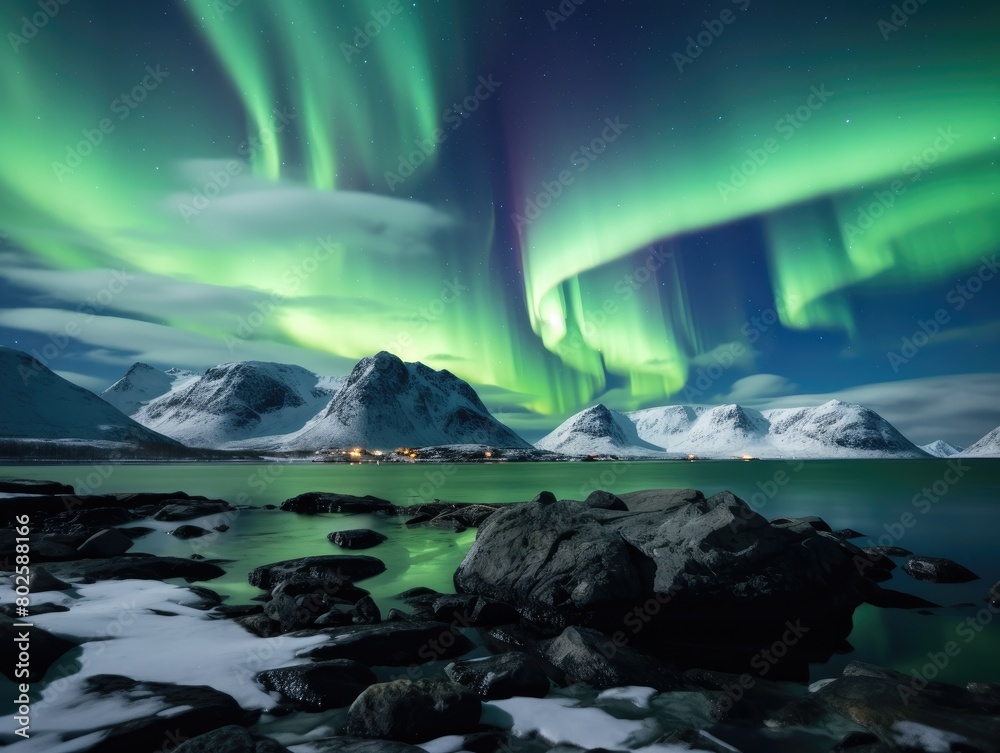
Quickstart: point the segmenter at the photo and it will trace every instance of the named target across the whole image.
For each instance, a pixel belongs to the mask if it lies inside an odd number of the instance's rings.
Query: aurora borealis
[[[1000,249],[1000,9],[995,2],[787,3],[735,0],[695,4],[585,1],[195,0],[149,3],[9,0],[0,12],[0,102],[0,343],[38,353],[57,372],[99,391],[136,360],[200,370],[225,361],[256,359],[297,363],[322,373],[346,373],[357,359],[383,349],[451,371],[474,384],[500,419],[531,436],[597,400],[622,410],[669,403],[790,400],[816,395],[858,396],[896,421],[935,391],[974,396],[960,434],[939,437],[969,443],[1000,423],[1000,305],[994,257]],[[939,439],[926,415],[910,426],[916,440]]]

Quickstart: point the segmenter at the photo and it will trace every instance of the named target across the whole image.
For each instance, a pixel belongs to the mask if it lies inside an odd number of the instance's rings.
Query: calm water
[[[884,586],[914,593],[943,606],[931,615],[863,607],[855,613],[854,652],[813,669],[814,677],[831,676],[854,657],[906,671],[926,665],[929,652],[940,653],[951,640],[961,649],[940,675],[945,679],[1000,681],[1000,616],[984,610],[984,594],[1000,577],[1000,460],[963,461],[950,466],[946,461],[834,461],[670,462],[448,465],[195,464],[92,466],[37,466],[0,469],[0,475],[50,479],[72,483],[82,492],[184,491],[251,505],[275,504],[308,490],[382,496],[400,505],[427,500],[506,502],[526,500],[546,488],[561,498],[582,498],[596,487],[619,493],[655,487],[695,487],[709,494],[729,488],[766,517],[820,515],[836,529],[850,526],[868,537],[854,543],[896,544],[922,555],[952,557],[983,578],[960,586],[917,583],[899,570]],[[451,575],[474,538],[475,531],[456,534],[425,528],[407,529],[400,520],[361,515],[304,516],[263,510],[228,514],[223,521],[232,529],[209,540],[178,541],[164,532],[177,524],[157,524],[161,530],[138,541],[135,551],[185,556],[196,552],[210,558],[231,559],[226,576],[206,584],[239,604],[260,592],[246,585],[245,572],[257,565],[287,558],[338,552],[325,538],[330,531],[370,526],[387,534],[391,540],[368,552],[387,562],[387,572],[361,584],[375,595],[383,609],[397,604],[392,596],[417,584],[451,591]]]

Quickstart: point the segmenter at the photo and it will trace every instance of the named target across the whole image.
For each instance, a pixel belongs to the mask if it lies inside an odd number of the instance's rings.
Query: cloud
[[[331,234],[352,251],[391,257],[432,256],[438,252],[441,238],[458,230],[460,224],[454,217],[420,202],[355,191],[322,191],[291,183],[275,183],[254,178],[246,164],[227,160],[200,160],[181,163],[179,168],[185,183],[201,189],[214,184],[219,194],[202,204],[193,190],[179,191],[169,195],[164,202],[163,209],[178,219],[182,237],[197,246],[221,244],[236,245],[246,242],[286,241],[291,238],[324,237]],[[229,176],[229,182],[220,188],[221,181],[212,178],[220,175]],[[240,172],[233,176],[233,164],[241,165]]]
[[[711,401],[715,404],[732,403],[741,403],[771,397],[783,396],[797,391],[800,387],[784,377],[772,374],[755,374],[738,380],[733,383],[728,393],[716,397]]]
[[[0,326],[46,335],[66,332],[71,322],[77,325],[67,347],[58,349],[58,353],[45,364],[50,368],[71,370],[83,377],[96,377],[114,367],[122,372],[137,360],[164,368],[174,366],[200,371],[225,362],[252,360],[271,361],[299,365],[324,375],[345,375],[356,365],[354,361],[312,350],[268,342],[249,340],[237,342],[231,349],[222,339],[159,324],[114,316],[84,316],[75,311],[49,308],[19,308],[0,311]]]

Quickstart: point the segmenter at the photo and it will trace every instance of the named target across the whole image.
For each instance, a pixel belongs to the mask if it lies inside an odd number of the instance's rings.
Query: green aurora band
[[[757,34],[774,41],[757,57],[733,68],[737,47],[723,37],[686,71],[660,65],[655,84],[663,95],[632,100],[610,96],[596,110],[594,91],[579,87],[580,107],[595,118],[560,121],[542,98],[506,82],[493,105],[533,126],[508,136],[508,162],[517,213],[572,162],[570,155],[602,134],[605,118],[619,116],[630,125],[517,235],[523,297],[508,295],[496,281],[500,257],[497,224],[511,222],[483,182],[467,194],[439,185],[440,149],[409,180],[399,196],[386,188],[385,172],[442,126],[446,106],[468,94],[483,66],[458,40],[476,37],[486,11],[458,3],[439,11],[377,0],[323,3],[191,0],[182,4],[228,80],[228,92],[211,91],[198,71],[168,70],[171,94],[150,87],[137,107],[120,109],[119,95],[145,80],[147,67],[86,54],[97,40],[85,30],[50,28],[0,67],[0,83],[8,111],[20,113],[0,142],[0,173],[9,238],[48,266],[67,269],[130,268],[206,285],[250,289],[283,304],[254,337],[356,358],[384,348],[506,392],[508,401],[545,415],[576,410],[613,388],[620,408],[664,402],[681,391],[697,358],[740,337],[738,316],[725,324],[697,316],[681,256],[650,251],[700,230],[758,217],[765,231],[773,292],[784,327],[805,331],[838,331],[859,338],[850,293],[863,287],[903,289],[949,278],[1000,245],[1000,175],[996,163],[1000,122],[1000,62],[992,23],[971,31],[930,5],[920,11],[935,33],[933,42],[907,28],[884,40],[873,22],[855,33],[851,75],[823,50],[808,51],[749,10],[726,34]],[[402,251],[374,247],[381,226],[332,232],[317,271],[289,286],[287,270],[316,254],[317,234],[286,224],[271,232],[239,232],[218,220],[214,209],[266,203],[272,191],[305,206],[332,197],[347,207],[376,204],[388,226],[402,216],[422,231],[403,235]],[[212,206],[189,217],[180,210],[237,153],[244,156]],[[71,151],[106,118],[114,127],[72,167]],[[170,327],[219,337],[179,307]],[[390,16],[377,36],[354,48],[355,32],[383,13]],[[730,101],[726,118],[713,119],[690,102]],[[76,56],[83,86],[47,61]],[[21,1],[1,16],[7,29],[34,5]],[[215,103],[220,95],[241,104],[242,121]],[[486,155],[472,155],[470,174],[488,171]],[[792,54],[807,57],[810,65],[778,65]],[[444,209],[460,196],[470,216]],[[642,285],[625,286],[649,261]]]

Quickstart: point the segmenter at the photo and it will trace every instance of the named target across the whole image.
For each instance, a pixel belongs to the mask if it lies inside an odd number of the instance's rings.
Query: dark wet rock
[[[951,560],[943,558],[919,557],[915,556],[909,558],[902,569],[915,579],[939,583],[963,583],[979,579],[979,577],[963,566]]]
[[[453,517],[443,516],[439,516],[427,521],[430,526],[438,529],[451,531],[455,533],[460,533],[467,530],[467,526],[457,519]]]
[[[422,524],[428,523],[435,518],[431,513],[419,513],[409,518],[404,524],[408,527],[415,527]]]
[[[357,602],[354,607],[353,623],[371,625],[380,623],[382,620],[381,613],[375,601],[370,596],[366,596]]]
[[[354,604],[370,593],[348,580],[320,573],[315,575],[311,575],[307,573],[296,573],[282,580],[271,588],[269,595],[273,598],[284,596],[298,596],[310,594],[324,596],[347,603]]]
[[[155,532],[158,529],[140,526],[134,526],[132,527],[125,527],[117,529],[118,530],[125,535],[134,540]]]
[[[492,626],[519,622],[520,614],[510,605],[477,596],[470,598],[471,594],[459,594],[457,595],[443,595],[435,599],[430,606],[430,618],[437,621],[478,626]]]
[[[74,525],[79,525],[103,527],[123,524],[136,519],[136,515],[126,508],[114,507],[100,507],[96,508],[63,512],[46,519],[43,526],[48,530],[57,530],[65,526]]]
[[[814,530],[829,533],[833,533],[827,522],[816,516],[805,516],[795,518],[781,517],[770,520],[771,526],[786,527],[798,530],[805,526],[811,527]]]
[[[493,700],[510,698],[516,696],[543,698],[549,692],[550,686],[544,667],[537,659],[523,652],[510,652],[482,659],[453,662],[445,667],[445,672],[452,681],[466,688],[480,697]]]
[[[365,665],[349,660],[332,660],[264,671],[257,675],[257,680],[268,690],[277,691],[290,700],[299,708],[306,711],[315,712],[348,706],[360,695],[363,690],[376,682],[375,674]]]
[[[917,596],[893,590],[880,587],[873,583],[864,587],[863,591],[866,603],[882,608],[917,609],[933,609],[941,606]]]
[[[200,586],[193,585],[187,587],[187,590],[198,596],[198,600],[184,602],[186,606],[197,609],[206,611],[222,605],[222,596],[213,590]]]
[[[133,702],[156,703],[161,706],[161,712],[132,721],[115,724],[96,745],[88,749],[88,753],[121,753],[125,751],[161,751],[168,743],[171,749],[179,743],[228,725],[247,725],[254,721],[255,716],[244,711],[231,696],[207,686],[177,685],[153,682],[139,682],[126,677],[114,675],[97,675],[85,679],[86,695],[116,696],[126,705]]]
[[[812,703],[803,685],[796,683],[776,682],[772,680],[770,670],[766,676],[761,676],[759,666],[745,666],[740,674],[699,669],[689,670],[683,674],[687,681],[709,692],[706,698],[713,704],[713,718],[739,723],[745,722],[757,728],[763,720],[777,727],[793,725],[799,721],[814,720],[819,714],[816,705]]]
[[[189,582],[209,580],[222,576],[225,571],[213,563],[173,557],[159,557],[147,554],[127,554],[122,556],[105,559],[92,559],[49,563],[47,567],[53,575],[61,579],[78,578],[88,582],[102,580],[125,579],[161,580],[173,578],[183,578]]]
[[[265,614],[285,632],[309,628],[314,625],[325,626],[352,624],[356,613],[355,604],[369,595],[367,591],[345,580],[327,575],[292,574],[287,580],[282,580],[274,586],[264,607]]]
[[[623,642],[617,642],[596,630],[572,626],[567,628],[557,637],[539,644],[542,655],[547,661],[564,673],[568,684],[582,682],[598,689],[603,689],[633,685],[651,687],[661,691],[684,689],[688,687],[681,675],[658,660],[632,648]]]
[[[279,508],[283,510],[306,514],[329,513],[333,512],[342,513],[372,513],[393,514],[393,505],[389,501],[369,495],[362,497],[344,494],[313,492],[308,492],[284,501]]]
[[[224,617],[229,618],[245,617],[246,616],[263,614],[264,610],[263,605],[230,605],[222,604],[214,608],[215,613]]]
[[[430,588],[419,586],[407,590],[398,594],[397,598],[409,604],[410,600],[421,597],[431,595],[435,597],[442,595],[440,592]]]
[[[253,734],[245,728],[237,725],[229,725],[198,736],[186,741],[172,749],[172,753],[290,753],[287,749],[272,739]]]
[[[385,535],[369,529],[351,529],[353,530],[339,531],[330,533],[327,538],[333,543],[343,548],[352,549],[367,549],[375,546],[387,540]]]
[[[447,735],[477,731],[482,705],[475,695],[446,681],[411,680],[397,680],[392,682],[376,684],[366,689],[351,706],[348,712],[346,734],[362,737],[394,740],[402,742],[419,743]]]
[[[844,671],[841,677],[827,684],[813,694],[816,699],[830,709],[868,730],[893,750],[919,751],[940,750],[965,751],[997,751],[1000,738],[1000,704],[958,686],[923,679],[919,674],[907,674],[854,661]],[[936,731],[936,737],[947,741],[925,746],[918,743],[922,727]]]
[[[844,540],[856,539],[865,537],[865,535],[856,531],[855,529],[848,528],[833,531],[833,535]]]
[[[14,626],[23,621],[0,614],[0,672],[10,680],[15,681],[20,652],[26,649],[30,657],[27,667],[29,673],[28,677],[17,678],[16,682],[39,682],[48,669],[64,654],[79,644],[52,634],[37,626],[29,628],[19,628]],[[22,645],[24,633],[28,634],[27,646]]]
[[[0,480],[0,493],[55,495],[71,495],[75,493],[72,486],[53,481],[30,479],[4,478]]]
[[[78,558],[80,555],[75,546],[60,542],[49,536],[40,536],[31,543],[32,562],[59,562]]]
[[[172,501],[164,506],[153,516],[156,520],[168,522],[190,520],[195,518],[229,512],[235,510],[227,503],[220,500],[192,499],[183,501]]]
[[[438,526],[450,525],[453,521],[463,528],[477,528],[497,510],[496,506],[480,504],[471,504],[467,505],[459,505],[454,508],[440,513],[431,519],[431,525]]]
[[[887,571],[892,571],[897,567],[896,563],[887,555],[879,550],[875,547],[868,547],[861,550],[866,558],[870,561],[873,567]]]
[[[230,526],[223,524],[212,527],[214,531],[222,533],[226,532],[230,530]]]
[[[212,533],[208,530],[199,526],[186,524],[170,531],[168,533],[178,539],[185,540],[203,537]]]
[[[623,500],[619,497],[609,492],[601,490],[593,491],[583,502],[588,507],[598,509],[616,510],[625,511],[629,509]]]
[[[893,749],[883,745],[875,735],[865,732],[853,732],[846,736],[836,745],[832,749],[832,753],[843,753],[848,751],[851,753],[893,753]]]
[[[316,740],[310,740],[309,747],[317,753],[425,753],[424,749],[404,743],[387,740],[370,739],[348,736],[342,736],[331,738],[324,738]]]
[[[556,503],[557,499],[553,493],[549,491],[542,491],[531,501],[534,503],[543,506],[551,505]]]
[[[246,616],[236,617],[233,621],[241,626],[249,632],[260,637],[273,637],[282,634],[281,627],[279,623],[271,619],[261,612],[260,614],[251,614]]]
[[[652,602],[654,618],[641,635],[647,641],[663,630],[681,631],[683,622],[690,626],[684,633],[710,639],[711,633],[752,623],[764,637],[788,620],[820,618],[833,612],[851,611],[861,600],[857,587],[862,580],[841,542],[810,524],[797,531],[772,525],[727,491],[707,499],[690,489],[631,493],[622,496],[630,512],[588,508],[581,503],[566,501],[545,505],[529,503],[500,510],[487,520],[455,575],[455,589],[514,605],[527,620],[551,630],[572,624],[618,631],[628,613]]]
[[[116,557],[125,553],[134,546],[133,540],[116,529],[105,529],[95,534],[79,545],[78,552],[85,557],[105,558]]]
[[[29,617],[39,615],[53,613],[70,611],[69,607],[47,602],[30,604],[27,608]],[[13,618],[18,617],[18,607],[12,603],[0,604],[0,614]],[[21,622],[24,620],[20,619],[17,621]]]
[[[910,550],[897,546],[873,546],[869,547],[864,547],[864,551],[875,554],[880,554],[887,557],[907,557],[913,554]]]
[[[190,559],[195,560],[202,560],[206,559],[204,556],[196,553],[194,553],[190,555]]]
[[[249,573],[248,580],[250,584],[266,590],[271,588],[279,582],[295,576],[311,578],[336,578],[349,581],[355,581],[374,576],[386,571],[384,563],[376,558],[363,555],[324,555],[287,560],[258,567]]]
[[[473,649],[473,643],[452,625],[436,623],[386,622],[376,625],[356,625],[340,628],[305,631],[301,634],[325,633],[331,636],[332,642],[306,649],[300,655],[314,660],[351,659],[369,666],[403,666],[459,657]]]
[[[328,611],[316,618],[312,624],[312,627],[319,628],[335,627],[356,624],[355,621],[356,612],[353,605],[347,604],[334,604]]]
[[[390,608],[389,612],[386,615],[384,621],[386,622],[409,621],[412,619],[411,615],[404,611],[396,608]]]
[[[70,589],[72,586],[64,581],[55,577],[43,566],[36,565],[31,570],[28,582],[29,588],[32,593],[39,593],[49,591],[58,591]]]

